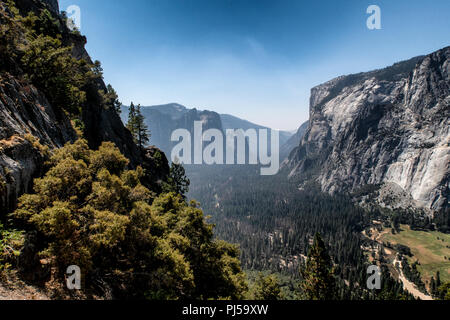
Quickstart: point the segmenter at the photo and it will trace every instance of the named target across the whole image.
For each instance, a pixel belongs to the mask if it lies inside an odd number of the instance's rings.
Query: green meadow
[[[440,271],[441,280],[450,282],[450,235],[434,231],[432,232],[417,231],[411,230],[409,226],[403,225],[401,227],[401,232],[395,235],[390,232],[382,236],[382,241],[385,242],[387,241],[393,244],[401,244],[409,247],[414,256],[409,258],[409,262],[419,261],[420,265],[418,269],[421,273],[424,280],[429,280],[435,275],[437,271]]]

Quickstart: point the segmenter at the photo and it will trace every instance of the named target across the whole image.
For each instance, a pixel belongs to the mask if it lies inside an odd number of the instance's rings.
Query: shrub
[[[49,147],[41,144],[38,138],[30,134],[27,134],[24,136],[25,140],[29,141],[32,145],[34,149],[39,150],[40,154],[44,157],[49,159],[50,155]]]
[[[26,73],[28,80],[44,92],[46,96],[53,105],[62,109],[71,114],[79,115],[81,111],[81,106],[86,100],[86,94],[82,89],[85,84],[89,81],[89,66],[84,60],[77,60],[71,56],[71,47],[62,47],[61,41],[47,36],[39,35],[38,37],[30,41],[23,51],[23,55],[21,60],[23,68]],[[93,77],[92,72],[90,76]]]
[[[19,206],[12,216],[25,222],[29,230],[37,230],[44,241],[33,244],[40,247],[40,255],[48,260],[59,272],[61,278],[68,265],[78,265],[89,279],[107,283],[118,297],[170,299],[187,298],[241,298],[246,288],[244,275],[241,271],[238,250],[230,244],[213,239],[212,225],[206,223],[202,212],[194,201],[188,205],[180,194],[170,193],[157,196],[140,182],[145,172],[141,169],[127,170],[128,161],[112,143],[106,142],[96,151],[89,150],[86,141],[80,140],[56,151],[49,161],[51,168],[43,178],[34,180],[34,193],[21,196]]]
[[[20,249],[23,244],[24,239],[23,232],[15,230],[5,230],[3,225],[0,222],[0,273],[9,270],[9,268],[15,264],[16,260],[20,253]]]
[[[265,277],[263,273],[259,273],[257,278],[255,282],[254,291],[254,298],[257,300],[270,300],[272,301],[277,300],[281,300],[282,298],[281,290],[279,280],[276,275],[266,275]]]

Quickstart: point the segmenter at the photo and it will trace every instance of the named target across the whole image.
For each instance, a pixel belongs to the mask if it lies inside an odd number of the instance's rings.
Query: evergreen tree
[[[128,160],[112,142],[105,142],[96,150],[90,150],[87,141],[79,140],[55,151],[49,161],[50,168],[43,178],[34,180],[34,193],[23,195],[19,200],[18,207],[12,216],[31,232],[35,232],[40,236],[30,239],[30,246],[39,250],[38,257],[46,258],[51,268],[46,275],[61,284],[68,266],[76,265],[82,268],[87,287],[82,290],[98,290],[88,285],[100,281],[110,288],[113,297],[119,299],[226,299],[242,299],[247,289],[245,275],[241,270],[238,247],[214,238],[213,225],[207,223],[203,212],[193,200],[189,205],[181,196],[171,192],[159,194],[145,186],[145,172],[140,166],[135,170],[127,170]],[[41,266],[39,260],[24,266],[28,275]],[[0,232],[0,240],[4,237],[4,232]],[[0,250],[5,242],[0,241]]]
[[[261,273],[259,273],[255,284],[254,291],[254,298],[257,300],[264,300],[268,301],[281,300],[283,299],[281,292],[280,284],[278,279],[276,275],[271,275],[265,276]]]
[[[114,88],[109,84],[107,86],[106,93],[103,93],[102,96],[105,104],[107,108],[114,110],[117,114],[121,114],[121,103],[119,100],[118,95]]]
[[[439,298],[443,300],[450,300],[450,282],[446,282],[448,283],[443,284],[439,287],[438,294]]]
[[[136,143],[137,132],[136,117],[136,108],[133,103],[132,101],[129,108],[129,112],[128,121],[126,125],[127,129],[129,130],[133,137]]]
[[[330,300],[334,298],[335,280],[333,273],[333,264],[323,241],[319,233],[317,233],[314,238],[314,242],[308,253],[308,258],[305,267],[301,269],[301,274],[303,278],[303,282],[300,284],[307,299],[312,300]]]
[[[139,104],[136,109],[136,123],[137,139],[137,143],[138,145],[141,149],[149,142],[150,138],[150,134],[148,128],[148,127],[145,123],[145,118],[142,114],[141,111],[141,107]]]
[[[184,167],[179,163],[178,159],[175,159],[172,163],[170,170],[170,181],[173,187],[175,192],[183,196],[189,191],[190,180],[187,178]]]
[[[150,134],[148,130],[148,126],[145,123],[145,118],[142,114],[140,105],[136,106],[131,102],[129,109],[129,116],[128,121],[126,126],[130,131],[133,136],[135,143],[142,149],[148,143],[150,138]]]
[[[436,286],[439,287],[440,287],[442,283],[441,282],[440,275],[440,271],[437,271],[436,274]]]
[[[100,77],[103,77],[103,69],[101,65],[101,62],[98,60],[97,59],[94,63],[93,68],[93,72]]]

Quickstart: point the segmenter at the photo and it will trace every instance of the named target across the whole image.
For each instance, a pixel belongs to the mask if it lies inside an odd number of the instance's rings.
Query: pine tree
[[[12,217],[32,231],[39,231],[39,237],[31,237],[29,245],[39,250],[39,256],[48,260],[50,268],[42,271],[57,282],[64,279],[67,266],[74,264],[83,269],[83,276],[93,281],[86,281],[86,293],[95,292],[99,287],[88,285],[100,279],[105,288],[111,288],[111,295],[118,298],[171,300],[220,299],[242,299],[247,290],[246,275],[242,273],[238,247],[214,238],[213,225],[207,223],[203,212],[194,201],[189,204],[180,196],[173,193],[158,193],[142,184],[145,179],[145,172],[140,166],[135,170],[127,170],[128,160],[112,142],[105,142],[96,150],[90,150],[86,140],[79,140],[54,151],[48,162],[49,169],[43,178],[34,179],[34,193],[22,195]],[[0,263],[4,257],[2,247],[8,238],[3,231],[0,223]],[[28,274],[41,265],[38,260],[36,265],[32,262],[23,266]]]
[[[432,275],[430,282],[430,290],[432,295],[435,296],[437,292],[436,283],[434,278]]]
[[[105,102],[107,106],[113,110],[118,114],[122,113],[121,112],[121,105],[122,105],[120,101],[117,93],[113,87],[109,84],[108,83],[106,93],[104,96]]]
[[[334,298],[335,284],[335,279],[333,273],[333,266],[332,261],[325,246],[325,244],[318,232],[314,237],[314,242],[308,253],[308,258],[305,267],[301,269],[301,274],[303,278],[303,282],[300,284],[307,299],[312,300],[330,300]]]
[[[129,112],[128,121],[126,125],[126,126],[132,135],[134,140],[135,140],[135,144],[137,142],[136,138],[137,136],[136,113],[136,109],[132,101],[129,108]]]
[[[150,139],[150,134],[148,130],[148,126],[145,123],[145,118],[142,114],[141,111],[141,107],[139,104],[136,108],[136,122],[137,142],[138,146],[142,149],[149,141]]]
[[[176,193],[182,195],[184,198],[185,194],[189,191],[190,180],[187,178],[184,167],[179,163],[178,159],[175,159],[172,163],[170,170],[170,181],[174,188]]]
[[[448,282],[441,285],[438,290],[438,295],[439,299],[444,300],[450,300],[450,282]]]
[[[142,114],[140,105],[136,106],[131,102],[129,109],[129,116],[127,124],[127,127],[133,136],[135,142],[141,150],[149,142],[150,138],[150,134],[148,130],[148,126],[145,123],[145,118]]]
[[[276,275],[271,275],[265,276],[261,273],[259,273],[255,283],[254,294],[254,298],[257,300],[264,300],[269,301],[282,300],[283,296],[282,295],[279,281]]]

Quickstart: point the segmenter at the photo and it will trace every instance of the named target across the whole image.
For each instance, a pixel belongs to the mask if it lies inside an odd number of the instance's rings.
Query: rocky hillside
[[[2,215],[9,212],[15,208],[17,198],[24,193],[30,191],[32,180],[43,173],[43,165],[45,158],[45,153],[75,140],[77,135],[71,122],[72,118],[67,113],[51,104],[43,91],[31,81],[24,76],[20,59],[10,56],[2,46],[2,54],[7,55],[2,60],[0,71],[0,211]],[[114,111],[104,107],[99,99],[98,91],[107,89],[102,79],[98,79],[93,83],[87,85],[85,89],[87,99],[83,104],[80,119],[83,124],[83,136],[88,140],[90,147],[96,148],[104,141],[112,141],[117,145],[123,154],[129,158],[131,168],[143,163],[144,166],[153,167],[153,161],[150,156],[155,151],[149,150],[143,156],[133,141],[131,134],[124,127],[118,114]],[[72,56],[78,59],[82,59],[89,63],[93,63],[85,49],[86,38],[67,29],[63,19],[59,13],[58,2],[51,0],[45,1],[19,0],[14,3],[24,16],[29,12],[39,13],[43,9],[48,9],[57,23],[58,28],[57,32],[61,35],[61,41],[64,46],[72,46]],[[0,22],[11,20],[11,11],[4,3],[0,3],[1,17]],[[14,40],[26,41],[19,27]],[[168,172],[162,172],[163,177]],[[12,32],[7,31],[13,37]]]
[[[311,90],[310,125],[298,148],[291,155],[289,161],[290,175],[301,180],[316,179],[324,191],[331,192],[357,191],[369,185],[380,187],[377,194],[381,204],[393,206],[424,208],[435,211],[449,206],[450,118],[450,46],[423,57],[417,57],[381,70],[336,78]]]

